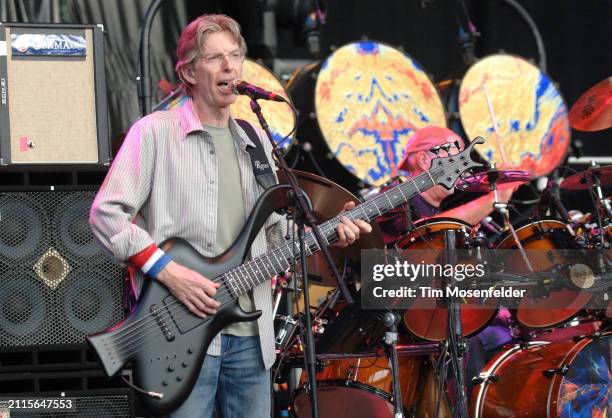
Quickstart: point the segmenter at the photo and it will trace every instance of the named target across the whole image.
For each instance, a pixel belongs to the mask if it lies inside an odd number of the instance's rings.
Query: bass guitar
[[[262,193],[235,243],[221,255],[211,258],[203,257],[187,242],[178,238],[168,240],[159,245],[177,262],[221,284],[214,298],[222,303],[215,315],[203,318],[194,315],[161,284],[154,280],[146,280],[136,307],[126,319],[106,331],[90,335],[86,339],[98,356],[108,377],[117,374],[128,362],[133,364],[133,385],[149,395],[142,398],[145,408],[158,415],[164,415],[178,408],[187,398],[196,382],[207,350],[212,340],[223,328],[235,322],[257,320],[262,311],[246,312],[239,307],[238,297],[280,272],[287,270],[300,255],[291,244],[285,244],[245,263],[250,245],[267,218],[279,205],[288,205],[288,185],[278,185]],[[462,153],[433,159],[429,170],[342,214],[350,219],[360,219],[369,222],[435,185],[441,185],[449,189],[465,171],[482,166],[471,158],[474,145],[484,143],[484,139],[477,137]],[[318,227],[328,245],[337,241],[336,228],[339,223],[339,216],[321,223]],[[312,232],[305,236],[305,251],[310,255],[320,250]]]

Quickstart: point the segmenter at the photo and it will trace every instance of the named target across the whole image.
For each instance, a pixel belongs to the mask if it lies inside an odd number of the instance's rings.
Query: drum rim
[[[546,217],[536,220],[526,220],[518,223],[516,227],[515,226],[515,231],[517,234],[532,225],[549,223],[554,224],[562,225],[562,228],[557,228],[560,229],[567,230],[567,226],[568,224],[560,220],[556,219],[552,217]],[[512,237],[512,233],[509,231],[505,231],[500,237],[494,245],[494,249],[507,249],[505,248],[499,248],[507,239]]]
[[[548,405],[548,418],[553,418],[557,416],[558,408],[558,403],[562,383],[565,378],[564,375],[555,374],[551,383],[547,399]],[[587,349],[596,339],[592,338],[584,338],[574,343],[576,344],[568,351],[560,362],[558,367],[563,367],[566,365],[570,366],[576,359],[582,351]],[[612,338],[612,331],[603,332],[598,339],[608,338]],[[553,395],[557,395],[557,401],[554,402],[554,409],[551,400]]]
[[[470,233],[473,227],[466,222],[456,218],[446,217],[429,217],[431,218],[420,219],[413,223],[414,228],[408,231],[398,238],[393,241],[392,245],[397,248],[406,249],[400,246],[406,239],[415,238],[420,238],[425,236],[424,234],[417,232],[421,229],[442,224],[447,224],[457,226],[457,228],[449,228],[447,229],[460,230],[465,227],[468,233]]]
[[[321,380],[317,380],[317,387],[333,387],[363,390],[373,394],[390,403],[391,403],[392,394],[383,390],[367,384],[347,379],[325,379]],[[304,385],[300,385],[295,391],[294,400],[301,394],[309,394]]]
[[[464,226],[470,229],[474,228],[466,222],[462,220],[457,218],[447,217],[431,217],[429,218],[421,219],[414,222],[414,229],[420,228],[424,226],[433,225],[440,223],[455,224],[459,226]]]
[[[347,46],[365,42],[375,43],[381,45],[386,46],[399,52],[403,55],[412,60],[418,65],[427,78],[434,90],[440,102],[444,116],[445,128],[448,128],[450,118],[443,100],[439,88],[425,68],[419,61],[398,46],[394,46],[388,43],[371,39],[366,40],[356,40],[346,43],[330,52],[327,56],[323,58],[317,63],[307,70],[316,71],[316,78],[314,82],[314,88],[312,92],[313,100],[313,111],[316,128],[324,146],[323,150],[325,155],[331,155],[344,170],[358,182],[363,183],[365,187],[374,187],[374,185],[368,183],[363,179],[358,177],[347,169],[345,165],[335,156],[330,147],[327,139],[323,133],[320,127],[316,102],[316,92],[319,80],[319,75],[321,67],[326,63],[328,59],[332,56],[339,50]],[[293,80],[289,80],[287,84],[287,91],[289,88],[289,82]]]
[[[481,418],[482,416],[484,405],[485,405],[484,400],[487,394],[490,383],[488,378],[494,376],[499,367],[507,362],[518,352],[524,351],[520,344],[514,344],[508,349],[498,354],[485,365],[484,369],[480,372],[479,377],[483,377],[487,378],[484,382],[474,386],[473,391],[477,391],[473,403],[474,405],[472,413],[474,418]],[[528,341],[528,348],[544,346],[551,344],[550,342],[542,341]]]
[[[495,376],[499,367],[511,361],[515,354],[524,351],[520,344],[515,344],[506,350],[501,352],[488,362],[480,375],[486,374],[483,377]],[[561,384],[566,376],[555,374],[549,379],[549,388],[547,392],[545,409],[546,408],[548,418],[557,416],[558,401],[560,394]],[[589,346],[595,340],[588,337],[574,343],[566,352],[562,354],[558,367],[562,367],[567,364],[571,365],[579,354]],[[485,404],[485,400],[490,383],[488,379],[473,388],[476,393],[474,398],[473,405],[470,410],[475,418],[481,418]],[[545,341],[528,341],[528,349],[553,347],[558,344],[570,343],[572,339],[553,342]],[[600,338],[612,338],[612,331],[606,331],[601,334]],[[556,393],[557,399],[554,404],[551,402],[552,398]]]
[[[569,108],[563,96],[559,87],[557,87],[559,83],[537,65],[532,62],[528,59],[517,54],[504,51],[495,53],[488,54],[479,58],[467,68],[462,76],[458,86],[457,95],[457,112],[459,115],[459,120],[464,131],[467,136],[467,131],[465,128],[464,123],[461,117],[461,105],[459,99],[466,75],[476,65],[482,61],[497,56],[508,56],[513,58],[517,58],[536,68],[540,73],[545,75],[550,81],[558,92],[561,99],[562,103],[566,110],[568,127],[568,131],[571,137],[572,129],[569,120]],[[561,160],[561,164],[570,152],[570,144],[571,140],[569,140],[564,156]],[[477,152],[485,161],[489,161],[480,151],[476,150]],[[543,176],[549,174],[557,167],[553,167],[548,173],[542,174]]]

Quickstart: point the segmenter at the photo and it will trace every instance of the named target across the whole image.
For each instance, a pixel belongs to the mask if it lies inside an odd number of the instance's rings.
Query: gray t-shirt
[[[245,207],[242,196],[240,180],[240,174],[234,140],[228,127],[221,128],[204,125],[203,129],[211,135],[218,163],[218,180],[219,192],[217,206],[217,235],[215,245],[215,254],[219,254],[226,250],[236,239],[245,222]],[[250,322],[240,322],[232,324],[223,329],[222,333],[240,336],[251,336],[258,335],[257,321]],[[255,310],[252,290],[239,297],[239,304],[247,312]]]

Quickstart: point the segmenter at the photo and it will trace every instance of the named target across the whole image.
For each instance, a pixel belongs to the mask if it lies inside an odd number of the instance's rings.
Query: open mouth
[[[231,81],[229,80],[224,80],[226,81],[221,81],[217,83],[217,86],[224,90],[231,90]]]

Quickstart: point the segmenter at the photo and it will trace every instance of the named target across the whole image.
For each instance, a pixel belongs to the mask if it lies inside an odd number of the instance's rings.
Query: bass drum
[[[415,229],[397,242],[396,247],[403,250],[434,250],[430,260],[421,260],[427,263],[439,263],[433,258],[444,250],[444,230],[456,230],[456,249],[467,249],[466,241],[469,237],[471,230],[469,225],[457,219],[445,218],[434,218],[415,223]],[[407,329],[419,338],[432,341],[441,341],[447,339],[448,319],[448,309],[432,298],[417,298],[410,308],[403,313],[403,322]],[[467,304],[460,305],[460,312],[462,331],[463,336],[471,336],[483,329],[495,316],[497,312],[497,305],[494,298],[487,300],[483,306],[479,299],[467,298]],[[424,256],[428,254],[423,251]]]
[[[335,360],[330,362],[317,375],[318,403],[321,418],[390,418],[394,417],[392,398],[393,383],[391,370],[386,357],[366,357],[357,359]],[[398,358],[401,392],[405,411],[416,411],[420,406],[417,398],[422,388],[419,384],[419,379],[425,360],[425,356],[406,356]],[[311,418],[310,398],[306,390],[307,374],[303,371],[301,381],[301,387],[297,390],[294,402],[294,412],[298,418]],[[451,416],[446,413],[438,416],[443,417]],[[427,380],[433,387],[436,382]],[[425,416],[423,413],[413,416]]]
[[[503,169],[527,170],[534,177],[546,175],[563,162],[571,140],[567,107],[559,91],[551,79],[526,59],[508,54],[497,54],[483,58],[470,67],[461,82],[458,105],[462,124],[465,132],[470,139],[480,136],[490,139],[477,148],[483,157],[499,166],[503,163]]]
[[[549,291],[545,298],[532,296],[531,291],[527,291],[526,295],[519,303],[516,313],[517,320],[525,327],[534,329],[554,327],[576,316],[588,303],[594,293],[567,289]],[[579,249],[574,238],[569,232],[566,224],[557,220],[549,219],[529,223],[517,228],[516,233],[533,267],[540,271],[545,271],[557,264],[561,264],[565,261],[563,253],[554,250],[559,249]],[[515,271],[524,270],[525,266],[523,259],[517,255],[516,250],[503,259],[510,269]],[[497,249],[517,249],[515,239],[510,233],[506,233],[500,239]],[[557,308],[561,306],[568,308]]]
[[[420,65],[409,55],[383,43],[372,41],[362,41],[348,44],[336,50],[321,63],[309,65],[297,71],[287,84],[287,89],[297,107],[301,111],[298,123],[298,137],[306,150],[306,143],[310,143],[312,150],[302,154],[298,167],[306,171],[317,172],[354,192],[367,185],[380,186],[396,175],[397,164],[401,161],[409,138],[415,130],[427,125],[446,126],[446,119],[442,102],[436,88]]]
[[[296,122],[296,118],[290,106],[284,103],[263,100],[258,102],[262,108],[262,112],[267,121],[274,140],[286,153],[291,148],[295,137],[294,129]],[[250,83],[275,93],[291,101],[290,97],[284,89],[282,84],[268,68],[254,60],[246,58],[243,64],[242,79]],[[246,120],[256,127],[260,127],[259,121],[250,108],[250,98],[240,94],[230,108],[232,117]],[[181,86],[165,98],[153,108],[153,111],[174,109],[183,106],[189,97]]]
[[[529,344],[527,348],[515,346],[499,354],[491,360],[480,375],[482,382],[474,387],[470,404],[470,417],[477,418],[520,417],[526,418],[581,417],[608,418],[612,409],[612,372],[611,368],[612,336],[609,332],[600,336],[596,334],[577,341],[573,340],[553,343],[537,342]]]

